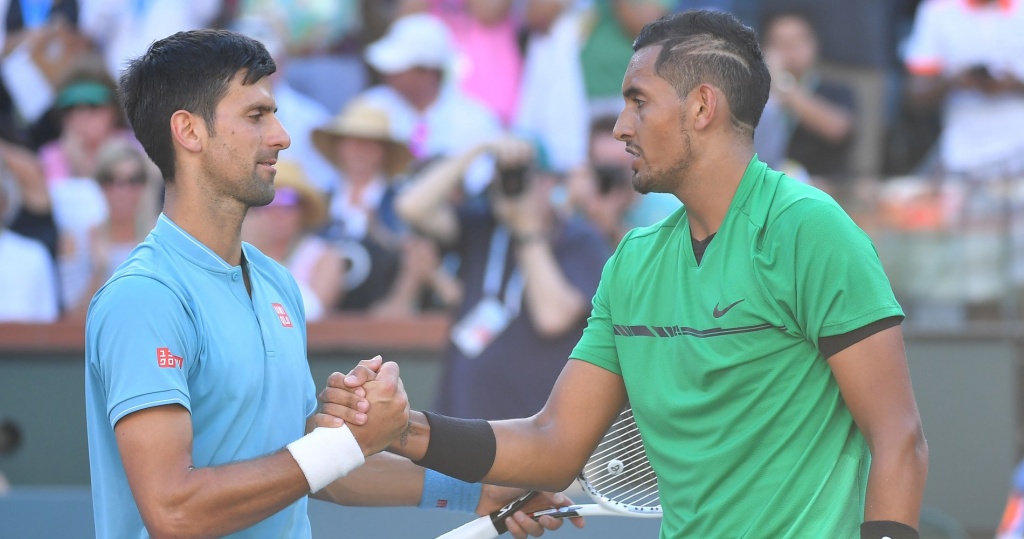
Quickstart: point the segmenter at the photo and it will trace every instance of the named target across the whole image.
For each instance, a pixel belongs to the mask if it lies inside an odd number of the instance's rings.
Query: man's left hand
[[[524,539],[528,537],[539,537],[547,530],[555,530],[561,527],[563,519],[547,516],[543,516],[536,520],[528,516],[529,513],[555,507],[561,507],[573,504],[572,500],[563,494],[559,493],[540,492],[518,511],[506,519],[505,523],[511,535],[517,539]],[[487,515],[501,508],[506,504],[524,494],[525,490],[484,484],[482,489],[480,501],[476,511],[479,516]],[[570,519],[577,528],[584,528],[584,518],[577,517]]]

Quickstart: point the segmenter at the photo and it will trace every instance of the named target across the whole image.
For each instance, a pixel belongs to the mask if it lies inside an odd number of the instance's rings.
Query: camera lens
[[[499,181],[502,192],[505,196],[514,197],[521,195],[526,190],[527,172],[526,167],[511,167],[501,169]]]

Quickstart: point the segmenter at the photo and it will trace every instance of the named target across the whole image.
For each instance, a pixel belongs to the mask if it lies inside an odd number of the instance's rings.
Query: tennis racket
[[[631,408],[626,407],[603,438],[577,478],[578,483],[596,503],[592,504],[572,505],[539,511],[531,514],[535,519],[545,515],[559,518],[602,515],[661,518],[662,510],[655,472],[650,465]],[[508,530],[503,521],[520,508],[537,493],[530,492],[488,516],[481,517],[443,535],[437,539],[494,539]]]

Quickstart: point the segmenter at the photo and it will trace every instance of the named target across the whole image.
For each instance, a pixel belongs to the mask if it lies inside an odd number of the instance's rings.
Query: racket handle
[[[504,521],[539,493],[535,491],[530,491],[489,515],[481,517],[443,535],[436,539],[495,539],[508,530]]]
[[[499,537],[499,533],[492,521],[490,516],[484,516],[476,519],[444,534],[436,539],[493,539]]]

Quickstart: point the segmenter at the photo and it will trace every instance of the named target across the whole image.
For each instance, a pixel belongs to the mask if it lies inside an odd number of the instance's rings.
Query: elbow
[[[203,539],[216,536],[201,528],[201,520],[195,515],[190,513],[186,508],[179,506],[160,506],[144,511],[140,508],[140,512],[147,531],[153,539]]]

